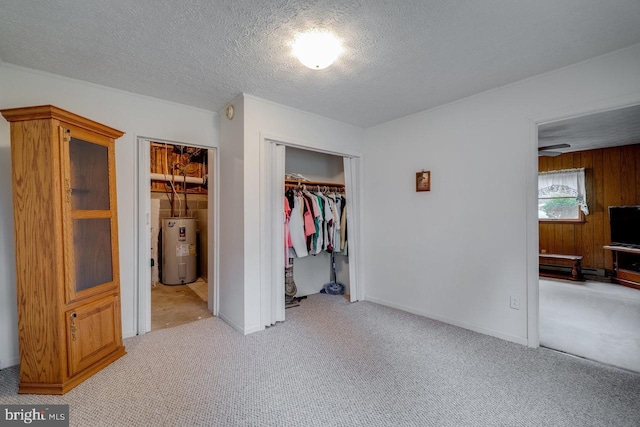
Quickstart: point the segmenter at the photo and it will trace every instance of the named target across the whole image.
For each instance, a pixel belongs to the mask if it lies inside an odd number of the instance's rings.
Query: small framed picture
[[[416,174],[416,192],[429,191],[430,191],[430,171],[426,171],[422,170],[424,171],[418,172]]]

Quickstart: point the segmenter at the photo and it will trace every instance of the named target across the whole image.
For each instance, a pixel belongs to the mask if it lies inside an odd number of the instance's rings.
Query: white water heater
[[[162,222],[162,237],[163,241],[162,248],[162,283],[166,285],[179,285],[194,282],[197,278],[196,230],[196,218],[165,218]]]

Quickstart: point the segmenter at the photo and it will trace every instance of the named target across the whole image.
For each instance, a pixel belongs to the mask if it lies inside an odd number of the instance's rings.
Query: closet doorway
[[[175,326],[213,316],[215,272],[212,255],[215,220],[213,213],[214,187],[210,179],[215,169],[215,151],[210,148],[153,139],[139,139],[139,154],[141,158],[138,189],[140,218],[139,239],[139,334]]]
[[[285,320],[285,291],[286,273],[292,274],[297,288],[295,298],[317,294],[329,284],[338,283],[344,286],[344,295],[335,295],[336,298],[346,298],[352,302],[363,299],[360,277],[361,254],[360,247],[360,181],[360,155],[352,153],[343,153],[267,139],[263,139],[263,165],[262,186],[263,202],[265,207],[262,219],[263,241],[261,268],[263,281],[261,302],[263,325],[268,326]],[[291,247],[285,250],[282,237],[286,231],[283,219],[283,200],[287,186],[292,189],[327,195],[341,194],[347,205],[345,221],[347,247],[343,248],[341,242],[338,252],[320,250],[311,235],[308,250],[311,255],[293,257],[293,270],[286,271],[286,262],[292,252]],[[310,209],[313,210],[311,199],[307,199]],[[305,200],[300,198],[299,209]],[[335,277],[333,272],[335,259]]]
[[[348,229],[346,225],[346,215],[347,211],[343,157],[334,155],[289,147],[285,151],[285,198],[289,211],[289,235],[292,239],[291,246],[285,254],[287,266],[285,272],[285,288],[287,308],[303,303],[305,297],[322,292],[327,293],[327,284],[336,284],[329,292],[338,292],[349,300],[350,294],[348,244]],[[303,219],[308,213],[313,219],[316,232],[307,237],[302,233],[308,231]]]

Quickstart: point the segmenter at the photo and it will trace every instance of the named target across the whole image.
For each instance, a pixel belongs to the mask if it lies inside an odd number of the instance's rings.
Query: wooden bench
[[[565,274],[558,272],[544,271],[541,267],[539,270],[539,276],[551,277],[567,279],[577,281],[583,281],[584,279],[582,275],[581,266],[582,256],[576,255],[550,254],[543,253],[539,253],[539,260],[541,265],[543,260],[563,261],[567,261],[571,263],[571,275]],[[550,264],[556,266],[564,266],[560,264]]]

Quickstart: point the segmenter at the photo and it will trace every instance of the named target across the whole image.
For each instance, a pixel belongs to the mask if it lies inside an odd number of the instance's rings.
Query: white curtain
[[[585,171],[583,167],[578,169],[573,169],[559,170],[539,173],[538,184],[538,198],[563,197],[575,197],[581,210],[586,215],[590,214],[586,203],[585,180]]]

